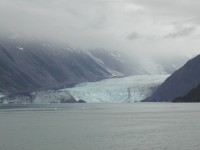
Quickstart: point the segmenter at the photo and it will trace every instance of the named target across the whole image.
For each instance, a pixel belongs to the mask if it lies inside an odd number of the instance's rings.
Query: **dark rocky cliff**
[[[178,97],[172,101],[175,102],[200,102],[200,84],[199,86],[193,89],[188,93],[184,96],[182,97]]]
[[[194,58],[188,61],[183,67],[176,71],[168,78],[166,80],[151,96],[144,100],[142,101],[147,102],[160,102],[164,101],[169,102],[175,99],[176,97],[183,96],[189,92],[191,90],[196,87],[200,84],[200,55],[199,55]]]

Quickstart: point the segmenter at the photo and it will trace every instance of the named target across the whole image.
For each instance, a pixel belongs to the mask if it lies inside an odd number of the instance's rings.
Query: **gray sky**
[[[101,48],[121,50],[127,52],[133,51],[143,55],[146,54],[158,53],[162,54],[171,53],[183,53],[189,55],[195,54],[200,52],[200,8],[200,0],[0,0],[0,19],[1,17],[0,29],[2,34],[3,30],[8,30],[14,32],[20,32],[36,36],[44,37],[48,37],[54,40],[64,41],[74,47],[79,48]]]

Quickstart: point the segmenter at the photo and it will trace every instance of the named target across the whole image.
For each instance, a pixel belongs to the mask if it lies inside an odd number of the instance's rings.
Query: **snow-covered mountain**
[[[88,82],[79,84],[72,88],[66,88],[55,91],[52,90],[48,91],[42,91],[35,94],[34,104],[35,103],[46,103],[57,102],[59,103],[60,98],[65,97],[69,97],[69,94],[75,98],[77,100],[81,99],[89,103],[106,103],[104,102],[111,103],[133,102],[140,101],[149,96],[154,91],[156,87],[160,85],[169,75],[137,75],[135,76],[126,77],[120,78],[108,79],[96,82]]]

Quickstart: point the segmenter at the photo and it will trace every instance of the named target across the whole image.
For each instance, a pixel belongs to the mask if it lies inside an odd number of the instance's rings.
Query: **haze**
[[[4,31],[13,33],[24,34],[64,42],[76,48],[86,49],[95,48],[102,48],[116,50],[121,50],[127,52],[135,52],[142,55],[155,53],[166,54],[177,54],[194,55],[199,53],[200,43],[199,44],[200,34],[200,30],[199,26],[200,22],[200,1],[196,0],[114,0],[33,0],[0,0],[0,14],[1,22],[0,27],[1,35],[7,36]]]

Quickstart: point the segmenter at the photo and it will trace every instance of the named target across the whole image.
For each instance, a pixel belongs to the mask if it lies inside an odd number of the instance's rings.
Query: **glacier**
[[[78,84],[78,85],[72,88],[68,88],[61,90],[64,91],[68,90],[72,96],[76,99],[80,99],[84,100],[89,103],[102,103],[109,102],[107,103],[113,102],[117,103],[128,102],[133,102],[140,101],[149,96],[157,86],[161,84],[170,75],[138,75],[134,76],[130,76],[128,77],[118,78],[108,79],[96,82],[90,82]]]
[[[82,100],[86,101],[88,103],[121,103],[136,102],[140,101],[151,95],[151,94],[155,89],[158,86],[170,75],[136,75],[134,76],[125,77],[117,78],[107,79],[96,82],[89,82],[81,83],[71,88],[66,88],[58,90],[53,90],[37,92],[35,95],[35,98],[34,103],[50,103],[54,102],[59,103],[59,99],[62,97],[67,97],[72,96],[77,100],[81,99]]]

